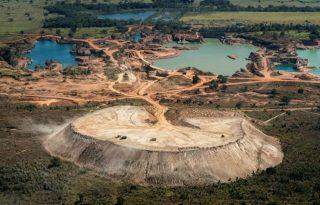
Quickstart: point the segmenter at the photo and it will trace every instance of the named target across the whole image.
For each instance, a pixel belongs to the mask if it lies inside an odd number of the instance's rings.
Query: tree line
[[[308,23],[302,24],[289,24],[267,23],[259,23],[261,24],[243,25],[233,25],[222,27],[208,27],[202,28],[200,29],[200,33],[205,37],[209,38],[210,37],[220,37],[224,35],[226,33],[246,33],[250,32],[267,31],[286,31],[290,30],[305,31],[316,33],[315,31],[319,30],[320,26],[318,25]]]

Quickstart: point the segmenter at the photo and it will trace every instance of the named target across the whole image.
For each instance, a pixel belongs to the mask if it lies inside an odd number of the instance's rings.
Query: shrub
[[[51,160],[49,165],[48,166],[49,169],[53,168],[58,167],[61,165],[61,160],[59,158],[55,157],[54,156]]]
[[[33,104],[26,103],[28,104],[18,104],[16,107],[17,110],[27,110],[31,112],[35,110],[36,108],[37,107]]]
[[[242,102],[237,102],[235,106],[237,109],[241,109],[242,105]]]
[[[198,75],[194,75],[192,81],[193,84],[195,84],[199,82],[200,81],[200,77],[199,79]]]
[[[283,96],[281,99],[281,103],[284,105],[289,105],[290,101],[291,100],[289,96]]]
[[[217,78],[219,83],[226,83],[228,79],[227,76],[220,75],[219,74]]]
[[[217,81],[213,80],[210,82],[209,88],[213,90],[216,90],[218,88],[218,84]]]
[[[274,96],[278,94],[278,93],[276,89],[274,87],[270,92],[271,96],[274,97],[276,97]]]
[[[298,94],[303,94],[304,93],[304,89],[303,88],[299,88],[298,90]]]

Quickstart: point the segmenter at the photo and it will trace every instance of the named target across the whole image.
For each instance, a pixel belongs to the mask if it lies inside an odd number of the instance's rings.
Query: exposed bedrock
[[[56,133],[48,137],[44,142],[44,146],[51,154],[73,162],[80,166],[94,169],[108,177],[117,180],[125,180],[135,183],[145,185],[171,186],[192,185],[203,185],[218,182],[227,182],[238,177],[244,178],[253,172],[271,167],[281,163],[283,156],[278,140],[262,133],[239,114],[228,112],[220,112],[215,116],[203,118],[196,117],[184,120],[195,127],[174,126],[170,127],[156,123],[150,123],[152,116],[144,108],[132,106],[116,106],[95,112],[78,119]]]

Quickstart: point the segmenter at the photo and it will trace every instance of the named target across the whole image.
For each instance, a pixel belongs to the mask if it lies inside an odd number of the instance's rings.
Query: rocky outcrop
[[[232,45],[237,44],[245,44],[246,42],[246,40],[242,38],[236,38],[229,36],[227,37],[223,37],[219,38],[220,42]]]
[[[77,48],[76,51],[76,55],[81,56],[90,56],[91,54],[91,50],[89,48],[81,47],[79,48]]]
[[[185,41],[192,42],[196,42],[200,43],[204,41],[203,37],[198,33],[194,34],[183,34],[177,33],[179,34],[174,34],[172,39],[175,41],[181,42]]]
[[[251,52],[248,58],[251,62],[247,64],[247,66],[246,67],[249,72],[255,75],[262,77],[264,77],[264,76],[261,71],[265,69],[267,67],[269,67],[269,63],[268,60],[265,55],[265,51],[263,50],[262,50],[255,52]]]
[[[248,69],[240,69],[240,71],[236,71],[232,76],[233,77],[239,77],[248,78],[253,77],[253,73],[249,72]]]

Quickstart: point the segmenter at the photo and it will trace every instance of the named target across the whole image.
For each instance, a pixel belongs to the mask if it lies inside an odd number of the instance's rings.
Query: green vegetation
[[[52,110],[45,108],[35,108],[27,110],[21,109],[15,110],[14,103],[2,97],[0,107],[0,153],[2,157],[0,161],[0,198],[1,204],[14,204],[26,202],[33,204],[159,204],[205,204],[244,203],[248,204],[265,203],[280,204],[315,203],[320,200],[320,161],[318,156],[320,141],[320,126],[319,128],[320,118],[317,114],[307,111],[296,111],[280,116],[261,129],[269,135],[276,136],[280,139],[285,156],[283,163],[276,167],[257,173],[245,180],[241,179],[227,184],[218,183],[203,187],[177,187],[173,188],[147,187],[124,183],[112,182],[91,170],[77,167],[71,163],[59,160],[48,155],[42,147],[39,136],[44,134],[34,129],[29,129],[38,124],[62,123],[66,120],[89,111],[77,109],[65,110]],[[266,120],[279,114],[279,112],[260,110],[262,111],[249,112],[245,114],[255,118],[261,116]],[[21,116],[32,121],[21,121]]]
[[[56,3],[58,1],[50,0],[30,0],[32,1],[20,0],[10,1],[4,0],[0,0],[0,41],[12,41],[25,37],[21,34],[36,33],[40,33],[42,29],[43,23],[45,19],[49,19],[59,17],[59,15],[53,14],[49,14],[44,8],[48,6]],[[111,3],[118,3],[118,0],[83,0],[79,1],[75,0],[65,0],[66,3],[71,3],[80,2],[84,4]],[[95,32],[97,28],[93,28],[86,31],[89,35]]]
[[[275,40],[281,39],[292,40],[308,40],[309,38],[310,32],[306,31],[291,30],[288,30],[284,31],[274,31],[262,32],[264,31],[254,32],[250,34],[252,35],[259,38],[270,38],[270,37]]]
[[[73,35],[74,38],[89,38],[87,37],[96,38],[102,38],[108,36],[110,36],[117,33],[117,30],[113,27],[101,27],[99,28],[95,27],[92,27],[88,28],[77,28]],[[61,36],[66,37],[69,35],[71,29],[67,28],[52,28],[48,29],[44,29],[45,33],[48,34],[57,35]]]
[[[208,12],[206,13],[188,13],[183,16],[181,20],[188,23],[201,23],[201,24],[217,26],[232,25],[237,23],[248,24],[273,23],[282,24],[302,24],[307,22],[319,25],[320,23],[320,12],[302,12],[304,13],[298,12]]]
[[[218,82],[214,80],[213,79],[210,83],[209,88],[213,90],[216,90],[218,87]]]
[[[311,13],[287,13],[279,12],[273,13],[269,11],[294,11],[299,10],[304,11],[310,11],[317,10],[318,7],[311,6],[317,6],[318,0],[300,1],[297,0],[269,1],[248,0],[240,2],[236,0],[226,4],[222,2],[229,2],[227,1],[206,0],[199,4],[199,1],[179,0],[174,1],[158,0],[129,1],[107,0],[65,0],[58,3],[52,0],[31,0],[33,1],[18,0],[14,1],[0,0],[0,41],[11,41],[25,37],[24,34],[33,34],[42,32],[42,26],[58,28],[64,27],[68,28],[77,27],[88,27],[84,33],[74,35],[77,37],[84,37],[88,36],[99,37],[102,35],[96,35],[97,31],[96,27],[109,28],[115,26],[125,24],[123,23],[105,20],[96,20],[96,14],[103,12],[111,12],[136,8],[142,8],[146,9],[155,8],[169,7],[178,9],[183,12],[196,9],[201,11],[226,10],[226,12],[208,12],[199,14],[193,13],[188,13],[181,19],[185,22],[190,22],[199,23],[207,25],[227,25],[234,24],[234,22],[248,24],[256,24],[264,22],[276,22],[277,24],[286,23],[304,23],[307,21],[315,24],[319,24],[319,12]],[[264,6],[269,5],[274,5],[274,7],[257,7],[260,5]],[[238,9],[245,12],[229,12],[227,11],[238,11]],[[249,12],[247,11],[267,11],[269,12]],[[206,2],[218,2],[211,5]]]
[[[192,83],[195,84],[199,82],[200,80],[199,76],[197,75],[198,74],[194,75],[192,79]]]
[[[284,6],[282,5],[289,6],[295,6],[299,7],[312,6],[319,6],[320,1],[318,0],[230,0],[231,3],[236,5],[245,6],[251,6],[256,7],[260,6],[265,7],[270,5],[277,6]]]
[[[10,77],[16,79],[20,79],[18,78],[23,77],[29,76],[32,75],[24,72],[21,72],[23,71],[17,69],[7,68],[0,67],[0,80],[2,76],[3,77]]]
[[[218,75],[217,79],[219,83],[226,83],[228,81],[228,77],[227,76],[219,75]]]
[[[41,28],[44,17],[44,12],[43,8],[44,4],[44,1],[36,0],[31,3],[28,1],[21,1],[23,0],[15,1],[6,1],[0,0],[0,38],[8,37],[9,38],[16,35],[20,34],[21,31],[28,32],[34,32]]]

